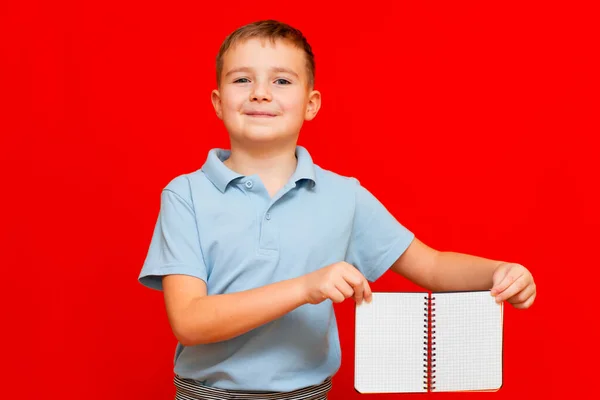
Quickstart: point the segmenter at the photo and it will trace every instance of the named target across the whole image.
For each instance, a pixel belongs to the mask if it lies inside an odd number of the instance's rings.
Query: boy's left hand
[[[525,309],[530,307],[534,301],[536,296],[536,286],[530,272],[523,265],[512,263],[501,263],[495,270],[493,274],[493,285],[491,291],[497,302],[507,301],[518,309]]]

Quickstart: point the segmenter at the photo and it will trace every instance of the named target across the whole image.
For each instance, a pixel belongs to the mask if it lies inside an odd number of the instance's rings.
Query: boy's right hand
[[[344,262],[335,263],[303,276],[303,282],[306,294],[306,299],[309,304],[318,304],[327,299],[331,299],[335,303],[342,303],[346,298],[353,297],[357,304],[361,304],[363,300],[370,302],[372,297],[372,293],[368,281],[357,268],[352,265]]]

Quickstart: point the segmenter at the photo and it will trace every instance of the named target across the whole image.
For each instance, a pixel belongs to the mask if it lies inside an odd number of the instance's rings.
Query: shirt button
[[[270,213],[266,213],[265,217],[268,221],[269,219],[270,221],[271,217]]]
[[[253,182],[251,181],[247,181],[245,184],[245,186],[249,189],[253,187]]]

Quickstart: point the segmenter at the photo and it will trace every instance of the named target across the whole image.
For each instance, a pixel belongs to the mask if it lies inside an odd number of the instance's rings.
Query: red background
[[[433,247],[522,263],[533,272],[540,291],[535,305],[527,311],[505,308],[504,388],[492,396],[500,398],[583,396],[595,391],[593,376],[598,371],[597,316],[599,201],[598,133],[598,14],[586,4],[555,5],[548,2],[372,2],[355,6],[322,2],[189,2],[173,5],[144,2],[103,2],[99,5],[63,0],[41,4],[10,0],[0,6],[0,44],[2,224],[1,249],[3,276],[2,398],[32,399],[52,395],[65,399],[172,399],[172,359],[175,343],[166,319],[161,295],[136,283],[159,208],[159,192],[174,176],[201,168],[209,148],[228,146],[226,132],[212,110],[209,95],[214,86],[214,59],[220,43],[233,28],[260,18],[277,18],[297,26],[306,34],[317,55],[317,88],[323,92],[323,107],[316,120],[306,125],[300,139],[320,166],[359,178],[419,238]],[[337,307],[344,358],[330,399],[401,398],[397,395],[359,395],[353,391],[353,305],[349,301]],[[389,273],[373,285],[374,290],[420,289]],[[436,394],[429,397],[458,398],[466,394]]]

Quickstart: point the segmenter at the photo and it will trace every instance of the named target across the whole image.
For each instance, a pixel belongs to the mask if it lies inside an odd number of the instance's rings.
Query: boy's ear
[[[215,90],[212,91],[211,96],[211,100],[216,114],[219,119],[222,119],[222,106],[219,91],[215,89]]]
[[[305,120],[309,121],[315,118],[321,106],[321,95],[319,91],[314,90],[309,93],[308,102],[306,110]]]

